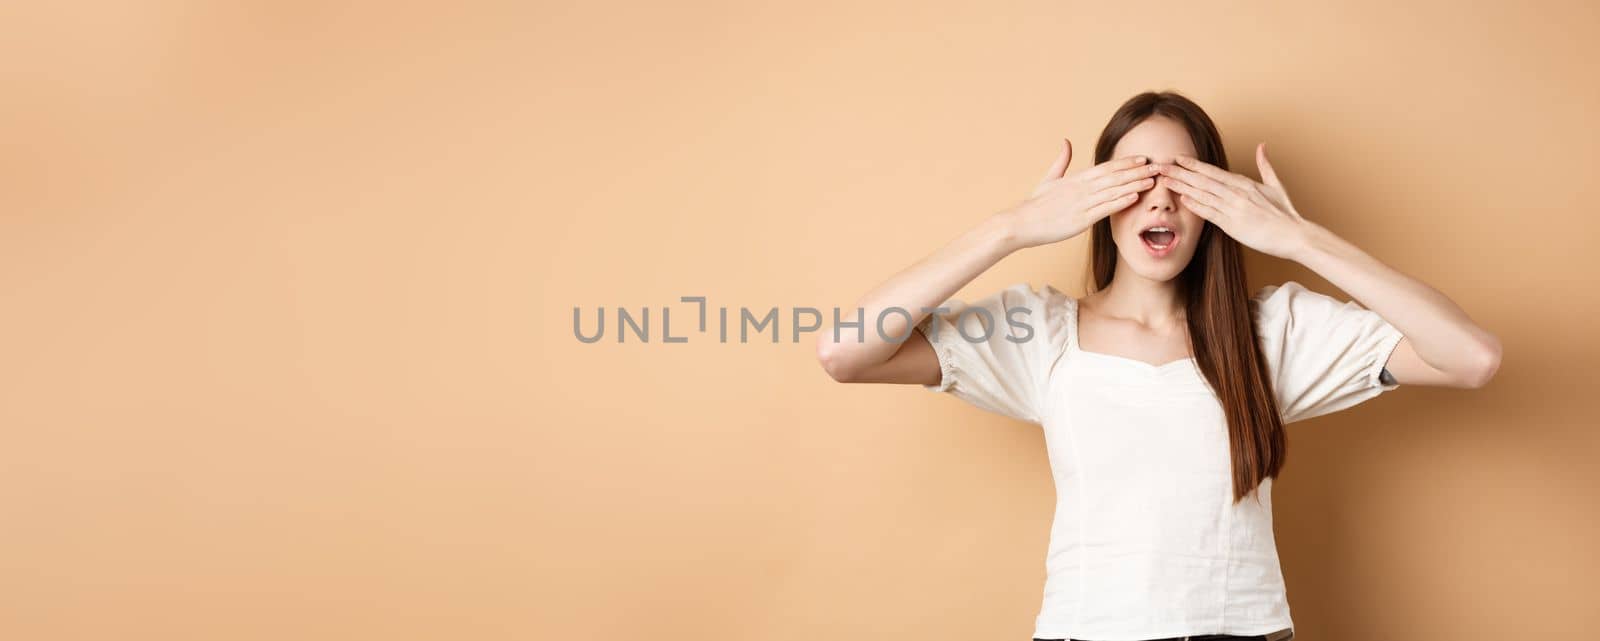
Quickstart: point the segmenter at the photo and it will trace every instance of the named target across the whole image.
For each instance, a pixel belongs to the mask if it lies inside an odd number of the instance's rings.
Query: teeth
[[[1172,231],[1168,228],[1163,226],[1156,226],[1158,227],[1152,227],[1145,230],[1147,231]]]

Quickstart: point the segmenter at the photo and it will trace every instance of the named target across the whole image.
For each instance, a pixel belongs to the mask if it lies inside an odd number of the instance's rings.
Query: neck
[[[1149,327],[1160,327],[1178,323],[1184,320],[1186,315],[1184,303],[1180,298],[1177,278],[1164,281],[1152,280],[1139,275],[1120,260],[1111,283],[1104,289],[1094,295],[1097,305],[1103,313],[1136,321]]]

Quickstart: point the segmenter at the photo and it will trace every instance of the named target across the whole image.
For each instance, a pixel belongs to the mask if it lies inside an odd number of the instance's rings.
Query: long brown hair
[[[1236,503],[1255,490],[1264,479],[1277,476],[1286,458],[1287,440],[1271,390],[1265,360],[1261,354],[1251,313],[1241,244],[1207,221],[1203,226],[1194,257],[1176,279],[1185,308],[1195,361],[1223,407],[1228,425]],[[1113,115],[1096,143],[1095,164],[1108,161],[1119,140],[1130,130],[1151,116],[1163,116],[1184,126],[1190,134],[1198,159],[1226,170],[1228,165],[1220,134],[1209,116],[1194,102],[1175,92],[1144,92],[1126,101]],[[1089,291],[1101,290],[1111,284],[1117,261],[1117,249],[1112,236],[1109,218],[1102,218],[1092,227],[1090,260],[1093,280]]]

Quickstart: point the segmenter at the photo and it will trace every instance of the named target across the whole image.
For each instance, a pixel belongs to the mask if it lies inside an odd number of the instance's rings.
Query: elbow
[[[823,334],[818,337],[816,345],[816,357],[823,370],[836,382],[845,383],[856,382],[858,375],[857,369],[850,365],[843,346]]]
[[[1473,389],[1483,388],[1494,377],[1500,366],[1502,351],[1501,343],[1496,337],[1489,335],[1475,351],[1474,365],[1469,375],[1465,378],[1464,386]]]

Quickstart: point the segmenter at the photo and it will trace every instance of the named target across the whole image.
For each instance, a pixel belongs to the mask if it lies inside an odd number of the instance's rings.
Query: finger
[[[1226,201],[1222,196],[1170,177],[1164,177],[1159,183],[1183,196],[1206,205],[1216,210],[1227,210]]]
[[[1263,182],[1270,186],[1282,190],[1283,186],[1267,158],[1265,142],[1261,142],[1258,146],[1256,156],[1259,171],[1263,179]]]
[[[1137,193],[1129,193],[1112,199],[1089,208],[1086,213],[1087,213],[1091,222],[1097,221],[1114,213],[1134,204],[1137,198]]]
[[[1210,192],[1220,198],[1242,195],[1239,191],[1205,174],[1190,170],[1177,165],[1163,165],[1161,173],[1166,177],[1200,190]]]
[[[1091,200],[1096,203],[1119,198],[1129,194],[1135,194],[1153,188],[1157,182],[1153,176],[1143,179],[1111,186],[1095,192],[1092,196]]]
[[[1046,181],[1061,178],[1070,163],[1072,152],[1070,140],[1064,138],[1064,143],[1063,148],[1051,165],[1041,180]]]
[[[1180,156],[1175,160],[1184,168],[1200,173],[1228,186],[1246,193],[1252,189],[1254,183],[1251,179],[1188,156]]]
[[[1220,221],[1226,218],[1222,211],[1205,203],[1199,201],[1187,195],[1180,194],[1180,202],[1192,212],[1204,219],[1221,225]]]
[[[1160,172],[1160,165],[1156,163],[1143,164],[1132,168],[1115,171],[1094,179],[1089,182],[1090,189],[1101,190],[1155,176]]]
[[[1147,164],[1148,158],[1142,155],[1135,155],[1126,157],[1111,159],[1083,171],[1081,176],[1088,180],[1093,180],[1113,172],[1136,168]]]

